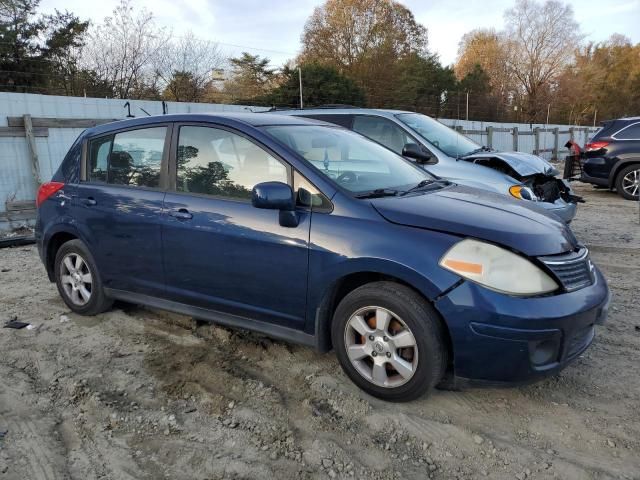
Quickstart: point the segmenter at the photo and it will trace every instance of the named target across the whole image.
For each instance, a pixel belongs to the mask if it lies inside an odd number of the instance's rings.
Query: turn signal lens
[[[521,185],[514,185],[509,188],[509,192],[512,196],[516,198],[525,200],[536,201],[537,199],[534,194],[532,190],[528,187]]]
[[[551,292],[558,289],[558,285],[552,278],[526,258],[498,246],[473,239],[465,239],[454,245],[441,259],[440,266],[462,277],[499,292],[519,296],[530,296]]]

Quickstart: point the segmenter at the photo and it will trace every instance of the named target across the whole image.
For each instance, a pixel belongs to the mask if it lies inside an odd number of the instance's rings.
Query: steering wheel
[[[339,175],[338,178],[335,180],[339,183],[344,183],[346,184],[353,183],[357,180],[357,176],[355,172],[350,171],[346,171]]]

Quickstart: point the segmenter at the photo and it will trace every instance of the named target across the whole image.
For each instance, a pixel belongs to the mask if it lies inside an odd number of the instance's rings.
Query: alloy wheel
[[[91,272],[86,261],[78,253],[70,253],[63,258],[60,268],[61,283],[65,293],[70,300],[77,306],[84,306],[90,301],[92,293],[93,279]]]
[[[635,197],[639,195],[640,189],[640,169],[632,170],[625,175],[622,180],[622,187],[625,192],[630,195]]]
[[[358,373],[370,382],[380,387],[393,388],[404,384],[412,378],[418,366],[418,349],[415,337],[404,321],[395,314],[387,309],[376,306],[369,306],[360,309],[353,314],[346,323],[345,332],[345,346],[349,360]]]

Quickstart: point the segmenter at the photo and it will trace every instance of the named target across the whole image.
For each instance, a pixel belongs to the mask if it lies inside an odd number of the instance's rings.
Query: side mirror
[[[252,190],[252,204],[255,208],[264,209],[279,210],[279,220],[281,226],[288,227],[296,227],[298,224],[298,216],[295,210],[295,200],[293,190],[287,183],[273,181],[260,183],[254,186]]]
[[[417,144],[413,143],[408,143],[403,146],[402,155],[409,158],[415,159],[418,163],[432,165],[438,163],[437,158],[433,156]]]

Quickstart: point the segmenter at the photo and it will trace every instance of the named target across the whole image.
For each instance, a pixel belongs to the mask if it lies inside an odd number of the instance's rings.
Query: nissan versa
[[[333,348],[346,374],[363,390],[387,400],[403,401],[415,398],[440,383],[465,379],[496,383],[528,382],[559,371],[588,347],[594,337],[594,326],[605,321],[610,296],[605,279],[566,225],[556,217],[517,200],[439,180],[393,152],[349,130],[315,120],[280,115],[247,113],[216,115],[171,115],[121,121],[85,130],[72,147],[51,181],[38,190],[37,246],[49,276],[70,309],[82,315],[97,315],[119,300],[165,309],[233,327],[243,327],[326,351]]]

